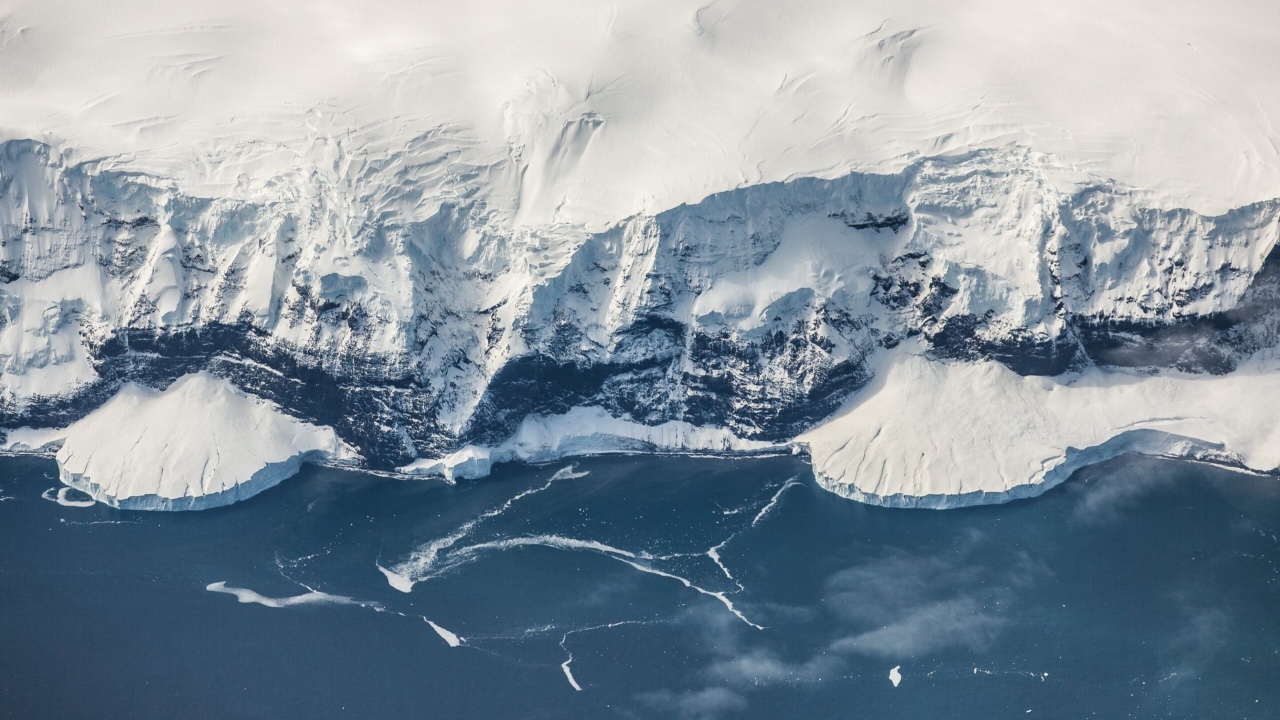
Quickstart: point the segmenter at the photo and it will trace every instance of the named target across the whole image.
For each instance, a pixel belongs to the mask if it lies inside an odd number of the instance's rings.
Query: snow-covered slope
[[[1280,142],[1270,120],[1280,113],[1280,89],[1267,72],[1280,55],[1280,8],[1264,3],[1076,3],[1064,8],[1001,0],[956,5],[929,0],[846,2],[578,3],[304,3],[193,2],[168,5],[24,0],[0,4],[0,427],[73,428],[134,395],[216,376],[243,401],[272,407],[303,428],[332,428],[333,437],[286,443],[289,458],[349,444],[370,468],[478,474],[495,461],[607,450],[747,452],[800,441],[812,450],[819,480],[843,491],[936,504],[935,495],[1043,486],[1048,470],[1019,456],[944,473],[942,460],[895,461],[926,438],[963,440],[947,427],[921,427],[919,437],[877,450],[897,471],[861,476],[841,435],[862,437],[885,414],[858,409],[909,401],[926,416],[932,406],[889,378],[936,377],[938,393],[976,366],[1004,373],[992,395],[1041,375],[1072,389],[1093,376],[1099,389],[1037,428],[1036,453],[1107,442],[1115,423],[1072,427],[1083,408],[1130,398],[1135,427],[1174,412],[1153,394],[1124,395],[1133,367],[1156,383],[1272,376],[1264,356],[1280,338]],[[1222,418],[1199,428],[1207,442],[1231,442]],[[100,487],[126,482],[98,469]],[[1250,444],[1223,450],[1253,458]],[[96,452],[88,433],[76,453]]]
[[[243,395],[226,381],[201,372],[181,378],[162,393],[133,384],[125,385],[110,401],[66,429],[18,433],[19,440],[39,433],[39,447],[60,442],[56,456],[62,481],[105,503],[129,509],[200,509],[229,504],[253,495],[296,473],[303,462],[352,463],[359,458],[328,428],[315,427],[284,415],[266,403]]]
[[[952,507],[1035,495],[1062,481],[1083,466],[1130,452],[1197,459],[1244,469],[1271,472],[1280,468],[1280,420],[1270,403],[1257,401],[1280,394],[1280,369],[1275,360],[1258,358],[1229,375],[1192,375],[1176,372],[1158,374],[1092,369],[1059,377],[1021,377],[993,361],[941,363],[901,351],[886,359],[879,377],[835,416],[797,439],[809,449],[816,472],[827,488],[849,497],[878,504],[932,507]]]
[[[837,177],[853,170],[895,172],[914,158],[1018,141],[1063,158],[1063,167],[1089,169],[1210,214],[1280,194],[1280,163],[1271,119],[1280,114],[1280,100],[1267,70],[1274,65],[1280,7],[1256,0],[1038,3],[986,0],[959,4],[932,0],[810,0],[799,5],[768,0],[566,1],[547,5],[505,0],[466,2],[291,0],[264,5],[250,0],[192,0],[160,6],[149,1],[9,0],[0,6],[1,125],[14,137],[52,139],[81,158],[109,157],[113,164],[173,178],[201,196],[243,198],[291,191],[274,180],[282,173],[340,171],[342,165],[445,128],[480,146],[493,148],[521,168],[505,192],[518,197],[521,221],[607,224],[639,212],[653,213],[719,190],[810,175]]]
[[[786,447],[766,442],[741,439],[719,427],[696,427],[682,421],[669,421],[656,425],[646,425],[612,417],[599,408],[576,407],[561,415],[526,417],[514,434],[499,446],[493,448],[468,445],[442,459],[419,459],[398,470],[409,475],[439,475],[448,479],[485,477],[494,463],[516,461],[538,463],[574,456],[606,453],[669,452],[713,454],[741,454],[779,452]]]

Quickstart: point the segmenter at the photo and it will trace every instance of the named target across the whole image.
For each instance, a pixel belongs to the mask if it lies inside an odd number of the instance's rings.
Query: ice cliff
[[[27,443],[27,448],[55,447],[61,481],[107,504],[130,509],[201,509],[228,504],[260,492],[297,473],[303,462],[352,463],[359,458],[328,428],[318,428],[285,415],[261,400],[245,396],[225,380],[201,372],[183,377],[162,392],[127,383],[108,402],[63,430],[21,430],[11,436],[8,449],[14,450],[15,440]]]
[[[314,17],[226,2],[152,12],[141,3],[76,14],[52,1],[0,10],[0,64],[13,90],[0,105],[0,419],[12,451],[57,437],[63,480],[119,505],[179,507],[234,500],[277,481],[303,461],[357,462],[379,470],[475,477],[494,462],[606,451],[809,452],[820,483],[850,497],[891,504],[946,506],[1036,493],[1085,463],[1120,452],[1164,453],[1270,472],[1277,466],[1264,399],[1274,383],[1280,284],[1280,150],[1269,118],[1280,112],[1280,94],[1259,75],[1280,45],[1267,7],[1224,16],[1193,5],[1146,9],[1158,29],[1109,44],[1141,11],[1084,3],[1053,17],[1020,4],[987,7],[995,25],[926,1],[856,7],[827,2],[780,15],[773,3],[584,7],[553,22],[512,5],[502,19],[460,7],[423,19],[413,3],[385,2],[382,12]],[[193,22],[194,7],[222,22]]]

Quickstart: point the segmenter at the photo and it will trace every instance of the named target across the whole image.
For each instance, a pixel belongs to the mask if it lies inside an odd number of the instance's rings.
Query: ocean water
[[[83,503],[75,491],[59,491],[51,462],[25,459],[0,462],[0,716],[23,718],[1277,718],[1280,707],[1280,481],[1170,461],[1128,457],[1088,469],[1039,499],[945,512],[860,506],[819,489],[803,461],[790,457],[733,460],[612,457],[542,467],[502,466],[488,479],[451,486],[315,468],[239,506],[194,513],[125,512]]]

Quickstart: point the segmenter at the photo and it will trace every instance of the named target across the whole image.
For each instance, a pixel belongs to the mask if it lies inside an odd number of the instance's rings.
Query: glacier
[[[64,429],[21,429],[8,437],[4,450],[54,450],[61,481],[100,502],[126,509],[169,510],[204,509],[229,504],[256,494],[297,473],[302,463],[353,464],[359,457],[328,428],[320,428],[289,417],[263,401],[241,394],[227,381],[202,372],[182,377],[161,392],[131,383],[121,388],[108,402]]]
[[[1126,451],[1176,456],[1269,474],[1279,466],[1265,399],[1280,372],[1280,150],[1270,118],[1280,115],[1280,92],[1262,76],[1275,55],[1280,9],[1248,4],[1227,15],[1190,2],[1128,9],[1090,1],[1054,11],[995,1],[970,14],[933,2],[818,3],[783,13],[772,2],[566,5],[535,16],[520,3],[500,3],[502,13],[386,0],[370,13],[201,0],[161,11],[133,0],[107,11],[22,1],[0,10],[0,70],[10,85],[0,105],[0,419],[5,451],[53,454],[64,482],[112,505],[156,509],[203,508],[248,497],[315,461],[407,476],[483,477],[495,462],[541,462],[597,452],[807,453],[822,486],[860,501],[918,507],[948,507],[1038,494],[1082,466]],[[1127,32],[1139,17],[1151,32]]]
[[[997,362],[938,363],[905,352],[897,358],[887,358],[873,385],[835,416],[799,437],[826,487],[844,496],[875,504],[904,507],[956,507],[1034,496],[1062,482],[1078,469],[1127,453],[1189,459],[1250,472],[1273,472],[1280,464],[1280,428],[1269,405],[1256,400],[1280,391],[1280,366],[1274,353],[1253,359],[1229,375],[1089,369],[1053,377],[1019,376]]]

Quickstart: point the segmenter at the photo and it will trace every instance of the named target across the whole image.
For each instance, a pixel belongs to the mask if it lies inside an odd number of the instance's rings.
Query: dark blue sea
[[[0,460],[0,716],[11,718],[916,718],[1279,718],[1280,714],[1280,481],[1165,460],[1125,458],[1088,469],[1039,498],[1002,505],[946,511],[885,509],[857,504],[821,490],[802,459],[786,457],[733,460],[612,457],[542,467],[501,466],[486,480],[449,485],[314,468],[242,504],[198,513],[125,512],[83,503],[75,491],[59,492],[52,462],[28,459]]]

